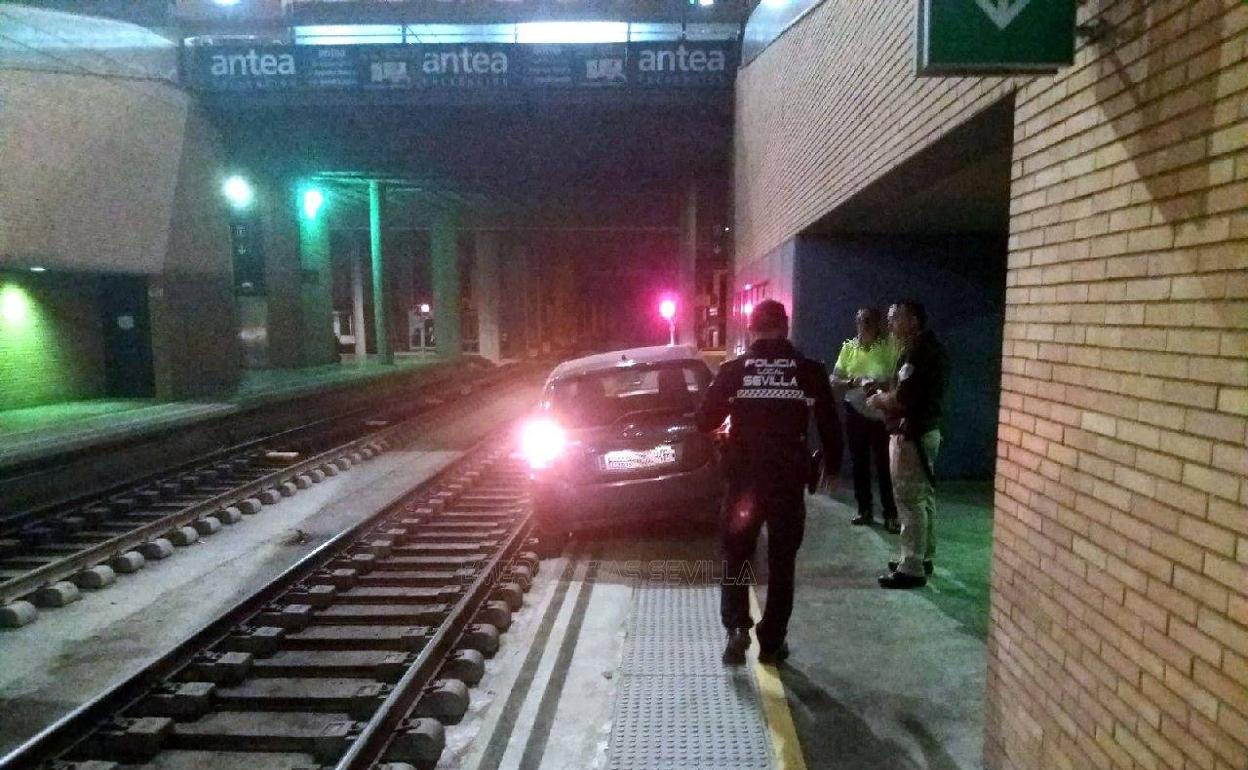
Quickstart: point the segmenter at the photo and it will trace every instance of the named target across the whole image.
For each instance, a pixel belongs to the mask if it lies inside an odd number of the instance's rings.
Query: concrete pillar
[[[333,334],[333,312],[330,234],[326,201],[312,216],[302,205],[299,214],[299,240],[301,265],[303,364],[310,365],[337,362],[337,344]]]
[[[354,349],[357,363],[365,363],[367,351],[366,334],[366,326],[364,301],[363,264],[363,254],[358,240],[352,237],[351,252],[352,324],[354,343]]]
[[[500,295],[500,303],[502,316],[501,325],[506,341],[502,348],[502,355],[509,357],[516,358],[525,356],[527,342],[525,333],[524,298],[525,291],[524,284],[523,245],[510,241],[502,250],[502,262],[500,270],[502,285],[509,289]]]
[[[451,206],[436,212],[431,231],[431,267],[433,290],[434,333],[438,358],[446,359],[462,356],[460,305],[461,297],[458,252],[458,212]]]
[[[562,345],[571,343],[579,337],[578,316],[581,300],[576,290],[576,282],[577,266],[575,258],[570,254],[562,253],[554,261],[555,272],[548,281],[546,290],[547,298],[553,300],[550,304],[551,316],[548,320],[547,332],[551,339]]]
[[[405,244],[406,248],[398,250],[392,248],[387,260],[387,267],[389,272],[391,328],[394,332],[391,343],[392,351],[410,351],[410,314],[417,306],[417,301],[414,295],[414,286],[415,256],[410,246]]]
[[[382,363],[393,363],[393,356],[389,341],[387,299],[383,245],[383,227],[384,189],[378,180],[369,180],[369,193],[370,251],[371,258],[374,319],[377,360]]]
[[[697,292],[696,275],[697,233],[697,184],[691,182],[686,192],[682,214],[682,235],[678,276],[679,299],[677,309],[676,323],[678,343],[697,346],[695,316]]]
[[[522,243],[514,243],[509,250],[508,260],[506,268],[506,285],[509,289],[504,295],[513,305],[513,322],[509,329],[512,340],[512,355],[523,358],[528,356],[532,346],[530,282],[528,259],[528,246]]]
[[[255,201],[264,261],[264,292],[239,304],[244,330],[244,344],[249,348],[247,357],[251,365],[282,367],[298,367],[303,360],[302,326],[302,301],[297,188],[289,179],[263,179],[258,181]]]
[[[473,285],[475,289],[478,325],[479,355],[496,363],[501,357],[500,321],[501,317],[499,260],[500,242],[498,233],[493,231],[476,231],[474,246],[474,276]]]
[[[532,329],[530,337],[531,347],[535,356],[544,352],[545,341],[545,328],[546,304],[543,292],[544,287],[541,262],[531,250],[527,252],[526,269],[529,278],[528,305],[532,323]]]
[[[516,285],[521,293],[519,313],[523,342],[522,355],[526,357],[531,356],[536,346],[534,331],[534,322],[533,318],[535,303],[532,292],[533,286],[533,277],[531,271],[530,256],[531,252],[527,245],[521,245],[517,251],[517,258],[519,274],[519,279]]]

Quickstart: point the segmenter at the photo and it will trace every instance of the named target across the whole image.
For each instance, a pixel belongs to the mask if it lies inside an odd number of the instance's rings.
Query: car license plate
[[[625,471],[645,469],[677,462],[675,448],[670,445],[661,445],[651,449],[638,451],[634,450],[617,450],[607,452],[600,457],[599,463],[601,468],[606,471]]]

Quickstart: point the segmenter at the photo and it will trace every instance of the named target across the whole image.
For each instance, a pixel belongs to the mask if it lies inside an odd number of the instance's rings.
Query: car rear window
[[[702,361],[676,361],[655,365],[623,367],[555,381],[549,386],[545,398],[545,407],[557,414],[561,422],[572,427],[585,427],[609,425],[631,413],[659,411],[689,413],[695,410],[711,378],[709,368]]]

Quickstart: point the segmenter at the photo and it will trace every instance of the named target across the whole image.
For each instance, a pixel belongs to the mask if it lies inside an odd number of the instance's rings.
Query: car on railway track
[[[665,519],[713,520],[724,490],[717,455],[711,438],[696,431],[693,415],[711,379],[710,369],[694,348],[686,346],[658,346],[620,350],[583,357],[559,364],[547,378],[537,411],[522,427],[520,442],[531,471],[534,515],[542,550],[549,554],[560,550],[568,532],[600,526]]]

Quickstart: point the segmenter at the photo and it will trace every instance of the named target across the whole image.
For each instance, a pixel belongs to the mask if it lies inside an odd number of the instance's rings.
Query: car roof
[[[567,378],[624,367],[655,364],[676,361],[700,360],[697,351],[690,345],[665,345],[625,349],[597,354],[567,361],[557,366],[547,378],[548,383]]]

